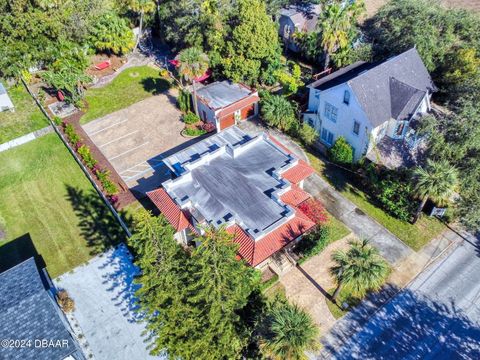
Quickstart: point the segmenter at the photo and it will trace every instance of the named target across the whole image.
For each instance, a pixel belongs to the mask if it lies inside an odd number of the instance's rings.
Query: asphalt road
[[[444,259],[433,265],[421,274],[405,289],[366,322],[356,334],[349,338],[340,349],[335,346],[330,346],[328,359],[480,359],[480,248],[464,241]],[[346,319],[354,326],[355,321]],[[332,340],[332,344],[341,342]]]

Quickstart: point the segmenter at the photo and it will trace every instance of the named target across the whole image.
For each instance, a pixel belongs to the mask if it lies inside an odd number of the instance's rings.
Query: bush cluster
[[[185,124],[194,124],[200,121],[199,117],[195,114],[191,112],[187,112],[187,113],[183,115],[183,120]]]
[[[315,199],[309,199],[298,206],[299,209],[310,219],[318,225],[321,224],[325,224],[328,220],[328,215],[322,203]]]
[[[328,155],[331,161],[343,165],[349,165],[353,163],[353,149],[351,145],[347,142],[345,138],[341,136],[337,139],[333,145],[328,151]]]
[[[177,103],[180,110],[185,113],[189,113],[191,109],[191,99],[190,94],[188,91],[181,89],[179,93],[179,95],[177,99]]]
[[[319,254],[329,245],[330,241],[330,231],[327,225],[319,225],[312,231],[304,235],[302,239],[295,248],[295,252],[301,256],[306,259]]]
[[[80,136],[76,133],[75,129],[72,124],[64,123],[63,124],[63,129],[69,141],[73,146],[82,160],[86,167],[90,169],[100,182],[106,194],[109,198],[112,203],[116,203],[118,201],[118,197],[115,199],[112,197],[118,193],[118,189],[116,185],[110,178],[110,172],[107,170],[103,170],[98,166],[97,161],[93,156],[90,149],[87,145],[82,143]]]

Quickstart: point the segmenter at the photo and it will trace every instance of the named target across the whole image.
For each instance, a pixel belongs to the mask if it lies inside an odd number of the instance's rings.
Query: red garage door
[[[255,104],[251,104],[253,105],[247,106],[241,109],[241,119],[243,120],[248,118],[254,115],[255,111]]]
[[[220,119],[219,124],[220,122],[220,130],[223,130],[231,126],[235,125],[235,118],[233,113],[231,114],[226,116]]]

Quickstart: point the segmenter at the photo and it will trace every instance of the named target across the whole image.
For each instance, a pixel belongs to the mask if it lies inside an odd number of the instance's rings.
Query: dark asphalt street
[[[344,340],[335,339],[335,330],[326,343],[324,355],[320,358],[352,359],[480,359],[480,254],[479,247],[465,241],[446,257],[431,266],[421,274],[405,289],[367,321],[357,333],[349,338],[342,347],[337,348]],[[352,327],[358,326],[358,322],[347,317],[342,325],[345,329],[350,323]],[[472,239],[479,244],[478,239]]]

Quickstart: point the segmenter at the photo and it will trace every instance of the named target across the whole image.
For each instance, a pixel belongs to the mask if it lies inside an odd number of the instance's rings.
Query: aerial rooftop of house
[[[208,106],[214,110],[226,107],[247,97],[256,92],[244,85],[231,82],[225,80],[225,81],[211,83],[197,90],[197,96],[205,102]]]
[[[306,31],[311,31],[315,29],[317,23],[321,8],[320,4],[305,4],[301,5],[291,5],[281,9],[279,15],[289,17],[298,29]]]
[[[162,184],[163,188],[147,194],[177,229],[192,228],[192,224],[207,223],[217,228],[224,225],[250,243],[253,252],[255,243],[267,241],[272,233],[280,229],[284,237],[280,247],[302,234],[301,228],[305,231],[315,225],[295,207],[310,196],[297,185],[304,179],[313,173],[313,169],[267,135],[263,134],[252,138],[236,127],[231,127],[165,159],[165,163],[177,177]],[[278,244],[250,262],[257,264],[267,252],[279,250]],[[287,228],[293,229],[290,240],[284,233]],[[253,255],[240,254],[248,260]],[[275,242],[281,242],[282,237],[276,237]]]
[[[18,339],[31,340],[30,346],[18,347],[0,347],[0,359],[36,360],[85,359],[69,332],[65,317],[48,291],[49,287],[48,274],[39,272],[33,257],[0,274],[0,339]],[[67,341],[65,346],[35,347],[35,340],[63,340]]]
[[[416,49],[413,48],[405,52],[384,61],[375,63],[357,62],[339,70],[310,84],[310,88],[323,91],[344,83],[350,85],[362,108],[373,126],[380,125],[390,118],[397,120],[406,120],[412,114],[424,97],[426,93],[430,93],[436,89],[431,78]]]

